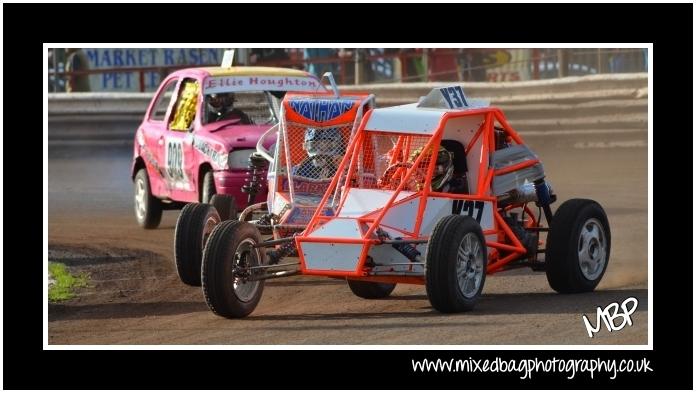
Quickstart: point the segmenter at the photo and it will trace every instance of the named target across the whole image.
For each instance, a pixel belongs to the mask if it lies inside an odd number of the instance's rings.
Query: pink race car
[[[249,157],[256,149],[258,138],[278,122],[280,102],[287,91],[312,92],[326,92],[325,88],[315,76],[306,72],[292,69],[261,67],[208,67],[186,69],[175,72],[166,77],[155,94],[135,135],[134,150],[131,175],[134,181],[134,205],[137,222],[144,228],[155,228],[159,225],[163,209],[179,209],[189,202],[213,203],[225,219],[235,218],[237,206],[243,208],[257,196],[261,200],[266,200],[267,188],[265,184],[256,190],[242,189],[248,183]],[[265,143],[267,149],[275,142],[269,138]]]

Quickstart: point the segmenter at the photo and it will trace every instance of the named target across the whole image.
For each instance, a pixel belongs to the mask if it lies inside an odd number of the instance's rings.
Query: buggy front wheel
[[[202,270],[201,280],[205,299],[208,306],[215,314],[228,318],[240,318],[249,315],[256,307],[261,297],[264,285],[263,281],[250,280],[254,274],[254,268],[264,264],[262,249],[254,246],[261,242],[261,236],[257,228],[250,223],[229,220],[223,222],[215,227],[203,251]]]
[[[436,225],[429,241],[426,253],[426,291],[431,304],[436,310],[446,313],[465,311],[473,309],[482,291],[485,282],[487,263],[487,250],[483,233],[479,224],[471,217],[456,215],[449,215],[441,219]]]

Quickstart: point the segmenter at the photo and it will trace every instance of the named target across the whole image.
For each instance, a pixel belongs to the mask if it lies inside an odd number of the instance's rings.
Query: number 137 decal
[[[469,106],[469,105],[462,89],[461,86],[451,86],[449,87],[443,87],[439,89],[445,100],[447,104],[450,109],[464,108]]]

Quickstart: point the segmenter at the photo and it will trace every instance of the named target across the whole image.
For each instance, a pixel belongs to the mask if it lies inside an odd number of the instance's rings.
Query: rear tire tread
[[[201,263],[204,245],[203,242],[203,232],[209,217],[211,217],[219,224],[221,220],[216,210],[212,205],[207,204],[189,203],[182,210],[176,222],[174,237],[174,259],[177,272],[181,281],[186,284],[192,286],[201,286]]]

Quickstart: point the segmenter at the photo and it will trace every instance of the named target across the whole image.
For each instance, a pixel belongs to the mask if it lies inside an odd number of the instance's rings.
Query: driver
[[[239,109],[234,108],[234,104],[236,100],[234,93],[230,92],[225,93],[214,93],[207,96],[207,101],[206,105],[208,114],[208,122],[210,123],[225,120],[231,120],[240,119],[239,123],[242,124],[254,124],[253,123],[249,116]]]
[[[452,177],[454,168],[452,156],[452,153],[445,149],[444,147],[440,146],[431,182],[431,187],[433,191],[443,191]]]
[[[342,134],[338,128],[328,128],[322,129],[309,127],[305,132],[303,147],[307,154],[307,158],[293,168],[293,175],[315,179],[332,178],[335,174],[338,168],[339,163],[344,153],[344,146]]]
[[[432,179],[431,180],[431,189],[438,192],[459,193],[466,193],[466,179],[459,176],[454,176],[454,172],[453,153],[441,146],[440,145],[438,152]],[[409,158],[409,162],[414,163],[422,151],[422,148],[414,150]],[[426,159],[418,166],[425,169],[428,165],[428,160]],[[418,180],[418,190],[423,187],[424,179]]]

